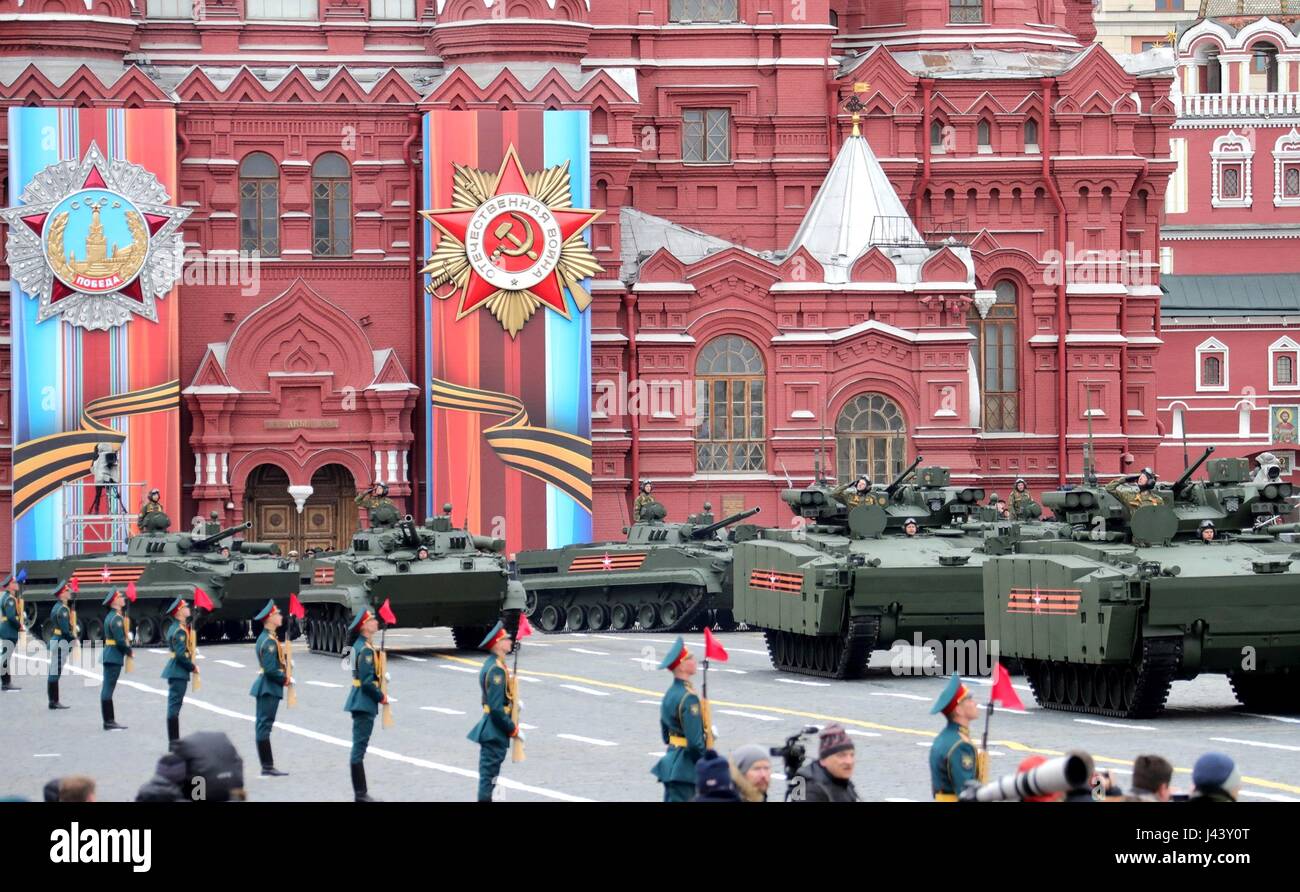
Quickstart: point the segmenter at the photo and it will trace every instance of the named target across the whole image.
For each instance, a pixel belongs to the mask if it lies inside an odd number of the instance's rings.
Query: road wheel
[[[1137,690],[1137,674],[1131,666],[1124,668],[1123,673],[1121,709],[1126,710],[1131,709],[1136,700]]]
[[[1081,705],[1080,675],[1082,671],[1086,671],[1087,667],[1080,667],[1074,664],[1067,664],[1065,668],[1066,696],[1066,702],[1071,705]]]
[[[1066,683],[1064,665],[1059,663],[1054,663],[1051,668],[1052,688],[1052,698],[1054,702],[1063,704],[1067,702],[1066,697]]]
[[[610,612],[612,628],[618,631],[624,631],[631,627],[635,619],[634,613],[632,609],[629,605],[620,603],[613,605]]]
[[[1096,702],[1094,682],[1097,667],[1089,666],[1080,666],[1078,671],[1079,699],[1080,704],[1086,708],[1096,708]]]
[[[531,618],[537,609],[538,603],[538,596],[535,590],[525,590],[525,601],[524,614]]]
[[[566,613],[566,623],[568,631],[584,631],[587,627],[587,609],[581,605],[576,604],[569,607]]]
[[[87,621],[84,625],[83,631],[85,639],[89,641],[99,641],[104,640],[104,622],[99,618],[94,618]]]
[[[673,601],[668,601],[661,606],[660,611],[660,616],[663,624],[670,627],[678,621],[681,615],[680,609],[677,603]]]
[[[149,616],[143,616],[135,626],[136,641],[141,645],[145,646],[153,644],[159,636],[159,622],[155,617]]]
[[[653,603],[644,603],[639,608],[637,614],[637,622],[642,631],[649,631],[659,625],[659,611],[657,606]]]
[[[587,619],[588,627],[594,631],[602,631],[609,627],[610,621],[610,612],[608,608],[601,604],[596,604],[591,606],[587,610]]]
[[[543,632],[556,632],[563,628],[565,619],[564,614],[559,606],[552,604],[548,604],[543,606],[540,612],[539,625]]]

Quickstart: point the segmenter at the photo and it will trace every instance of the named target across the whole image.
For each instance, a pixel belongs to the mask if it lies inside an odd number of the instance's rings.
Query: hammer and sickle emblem
[[[510,212],[511,221],[504,221],[497,226],[493,233],[496,238],[508,241],[514,245],[514,249],[507,248],[504,244],[500,244],[494,249],[492,257],[494,262],[503,255],[513,257],[526,256],[531,260],[537,260],[538,254],[532,249],[535,241],[535,233],[524,217],[516,212]],[[527,239],[522,239],[515,233],[515,226],[513,220],[522,225]]]

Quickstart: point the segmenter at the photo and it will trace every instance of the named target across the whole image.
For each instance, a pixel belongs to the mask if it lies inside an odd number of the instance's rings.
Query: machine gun
[[[690,540],[699,541],[709,538],[717,531],[739,521],[760,513],[761,507],[755,508],[737,513],[710,524],[692,529],[687,535]]]
[[[218,532],[198,538],[192,538],[191,543],[191,548],[201,549],[205,549],[219,541],[238,532],[246,531],[252,527],[252,521],[245,521],[244,523],[220,530]]]
[[[918,455],[913,463],[888,485],[885,490],[886,495],[892,497],[897,490],[902,486],[907,478],[919,467],[923,460],[923,456]]]
[[[1215,451],[1215,446],[1209,446],[1202,455],[1195,462],[1188,466],[1180,476],[1172,485],[1172,494],[1175,499],[1180,498],[1190,484],[1192,475],[1196,472]]]

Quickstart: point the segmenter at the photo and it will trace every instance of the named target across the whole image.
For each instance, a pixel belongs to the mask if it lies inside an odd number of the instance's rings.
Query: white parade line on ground
[[[478,771],[431,761],[376,747],[371,744],[366,754],[431,770],[477,780]],[[276,721],[275,729],[350,750],[352,746],[352,741],[281,721]],[[585,802],[592,800],[503,778],[497,778],[498,786],[562,801]],[[187,696],[184,704],[229,718],[252,723],[256,720],[254,716],[246,714]],[[158,696],[167,697],[168,691],[123,678],[119,680],[119,687],[127,687]],[[102,681],[102,676],[70,664],[65,671]],[[46,659],[26,657],[35,661],[49,664]]]
[[[1300,718],[1296,718],[1266,714],[1246,713],[1241,713],[1251,717],[1287,723],[1300,724]]]
[[[441,707],[431,706],[420,707],[421,710],[435,712],[450,715],[466,715],[464,711]]]
[[[1293,752],[1300,752],[1300,746],[1282,744],[1223,737],[1212,737],[1208,739],[1216,742],[1229,743],[1247,746],[1275,749]]]
[[[609,692],[594,690],[594,689],[572,684],[564,684],[559,687],[585,694],[604,697],[610,696]]]
[[[611,654],[607,652],[572,647],[568,648],[571,652],[588,655],[606,656]]]
[[[780,721],[780,717],[764,715],[736,710],[720,709],[717,713],[733,716],[769,722],[775,722]]]
[[[927,702],[932,702],[933,698],[917,695],[898,692],[870,692],[872,696],[892,697]]]
[[[306,680],[305,684],[313,686],[328,688],[342,688],[343,685],[335,683],[313,680]]]
[[[417,657],[405,654],[397,653],[396,656],[400,659],[421,663],[428,662],[426,658]]]
[[[480,670],[470,667],[455,665],[444,663],[439,663],[439,667],[448,670],[474,674],[478,674]]]
[[[1261,798],[1273,801],[1286,802],[1296,802],[1300,800],[1292,797],[1283,796],[1283,795],[1243,789],[1240,793],[1241,796],[1248,796]]]
[[[592,745],[604,747],[611,747],[619,745],[616,742],[564,733],[555,735],[559,738]]]
[[[775,678],[775,682],[782,683],[809,686],[826,687],[830,687],[830,683],[808,681],[795,679],[779,678]]]
[[[1153,731],[1160,730],[1153,726],[1124,723],[1082,718],[1075,718],[1073,721],[1097,726],[1110,727],[1127,730],[1146,731]]]
[[[235,661],[222,659],[218,659],[213,662],[233,668],[240,669],[246,668],[244,664],[239,663]]]

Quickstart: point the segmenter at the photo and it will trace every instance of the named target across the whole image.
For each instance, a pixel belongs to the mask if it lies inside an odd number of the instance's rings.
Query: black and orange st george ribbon
[[[82,478],[90,472],[96,457],[96,446],[101,443],[123,444],[126,434],[114,429],[107,423],[110,419],[163,411],[178,411],[180,402],[179,379],[162,384],[126,393],[109,395],[90,401],[82,411],[80,429],[48,435],[19,444],[13,449],[13,516],[16,520],[64,483]]]
[[[432,381],[432,405],[434,409],[509,416],[504,420],[484,430],[483,435],[495,453],[507,466],[559,488],[590,514],[592,507],[592,471],[591,440],[558,430],[531,425],[527,410],[520,399],[512,395],[458,385],[434,377]]]

